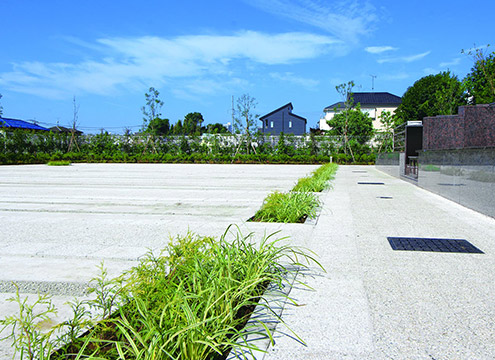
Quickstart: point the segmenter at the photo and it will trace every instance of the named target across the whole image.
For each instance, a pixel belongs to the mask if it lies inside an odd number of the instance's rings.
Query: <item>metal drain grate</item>
[[[367,173],[367,171],[365,170],[355,170],[351,172],[355,173]]]
[[[460,183],[456,184],[452,183],[438,183],[438,185],[443,186],[466,186],[466,184]]]
[[[393,197],[389,196],[379,196],[376,198],[383,199],[393,199]]]
[[[478,253],[483,254],[484,252],[477,248],[466,240],[464,239],[454,239],[432,238],[422,238],[400,237],[387,237],[388,240],[393,250],[418,251],[440,252],[463,253]]]
[[[363,185],[384,185],[384,183],[382,182],[359,182],[356,184]]]

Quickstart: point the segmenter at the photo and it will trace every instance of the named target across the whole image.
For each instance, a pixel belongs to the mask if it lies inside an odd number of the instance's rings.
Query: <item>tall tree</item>
[[[201,113],[197,112],[192,112],[194,113],[188,113],[185,117],[183,123],[184,134],[189,135],[200,135],[202,131],[202,124],[204,121],[204,119]]]
[[[464,53],[472,57],[474,61],[473,67],[471,68],[471,72],[467,74],[464,80],[469,96],[469,102],[472,104],[485,104],[495,102],[495,52],[487,54],[488,47],[484,48],[475,48],[473,50],[465,51],[463,50]]]
[[[147,93],[145,93],[146,105],[141,108],[143,115],[143,125],[142,129],[145,133],[148,130],[153,130],[153,128],[149,129],[149,125],[152,124],[153,120],[161,116],[160,110],[164,103],[159,98],[159,91],[154,88],[155,87],[150,87]]]
[[[354,101],[352,91],[355,84],[351,79],[351,81],[336,86],[336,91],[341,95],[343,102],[344,106],[344,110],[342,113],[343,117],[342,118],[343,121],[341,129],[341,135],[343,136],[344,144],[344,150],[346,154],[348,149],[354,162],[355,160],[354,155],[352,149],[349,144],[349,140],[348,136],[349,132],[349,116],[351,115],[350,111],[354,105]]]
[[[164,119],[157,117],[156,118],[150,121],[148,125],[147,132],[151,133],[152,135],[161,136],[165,136],[169,134],[170,130],[170,124],[169,119]]]
[[[458,106],[467,104],[466,97],[463,86],[456,76],[450,73],[450,71],[446,71],[435,75],[428,75],[418,80],[410,87],[406,91],[402,98],[402,102],[397,109],[396,113],[400,123],[410,120],[422,120],[425,116],[450,115],[457,113]]]
[[[342,136],[346,135],[349,141],[354,140],[361,144],[364,144],[372,138],[373,134],[373,127],[372,120],[368,114],[361,111],[359,104],[355,109],[347,109],[335,115],[328,123],[331,128],[330,133],[334,135]]]
[[[256,99],[248,94],[244,94],[239,98],[237,100],[237,108],[235,116],[234,127],[236,132],[244,134],[246,141],[246,151],[249,155],[250,150],[252,135],[256,132],[258,127],[256,122],[260,115],[252,113],[257,105]]]

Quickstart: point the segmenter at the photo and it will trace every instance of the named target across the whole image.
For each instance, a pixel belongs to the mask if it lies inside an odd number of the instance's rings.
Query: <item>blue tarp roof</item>
[[[49,131],[49,129],[42,127],[38,125],[21,120],[17,119],[6,118],[0,117],[0,128],[22,129],[33,130]]]

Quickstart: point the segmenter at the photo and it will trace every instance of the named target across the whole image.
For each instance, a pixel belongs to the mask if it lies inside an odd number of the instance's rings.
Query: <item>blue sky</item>
[[[493,25],[494,0],[480,0],[472,4],[459,0],[399,1],[329,1],[309,0],[181,1],[7,0],[0,0],[2,27],[0,38],[0,92],[3,116],[37,121],[43,125],[69,125],[73,119],[73,96],[79,105],[78,127],[86,132],[99,132],[101,128],[117,134],[127,127],[137,131],[142,123],[141,107],[145,104],[144,94],[151,85],[158,90],[163,101],[162,115],[174,122],[191,112],[202,112],[206,123],[231,122],[231,99],[246,93],[257,99],[256,113],[263,115],[289,102],[294,105],[294,113],[306,117],[310,127],[316,126],[323,108],[341,99],[335,89],[336,85],[352,80],[357,84],[354,91],[370,91],[374,74],[374,91],[387,91],[400,96],[419,78],[448,69],[462,79],[474,62],[460,50],[493,43],[495,32]]]

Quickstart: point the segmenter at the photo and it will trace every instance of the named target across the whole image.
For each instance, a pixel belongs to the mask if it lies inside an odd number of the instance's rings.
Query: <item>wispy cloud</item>
[[[386,58],[377,60],[378,63],[396,63],[400,62],[405,63],[409,63],[420,60],[421,59],[425,57],[431,53],[431,51],[427,51],[422,53],[414,55],[398,57]]]
[[[459,56],[458,58],[454,58],[453,60],[447,62],[443,62],[438,65],[442,68],[447,68],[451,66],[455,66],[460,64],[461,60],[461,59]]]
[[[275,72],[269,74],[271,78],[285,82],[287,82],[292,83],[296,85],[301,86],[309,90],[313,90],[318,86],[319,82],[318,80],[310,79],[302,77],[297,76],[290,72],[281,73]]]
[[[246,2],[270,13],[292,19],[292,20],[310,25],[326,31],[345,43],[357,43],[360,37],[367,35],[374,29],[374,25],[378,20],[375,7],[366,1],[352,0],[331,2],[318,0],[246,0]]]
[[[299,32],[272,34],[250,31],[244,31],[230,35],[194,35],[171,38],[155,37],[123,38],[106,38],[97,40],[94,44],[86,44],[85,47],[99,49],[93,53],[93,59],[74,63],[55,63],[25,62],[15,64],[12,71],[0,74],[0,85],[15,91],[50,97],[63,97],[77,92],[107,95],[115,92],[122,88],[141,88],[146,84],[161,85],[173,79],[203,79],[208,76],[217,76],[216,82],[221,81],[229,82],[235,73],[242,74],[244,69],[252,64],[267,66],[299,62],[314,58],[331,52],[340,43],[332,37]],[[203,91],[201,86],[193,86],[190,90]]]
[[[372,54],[380,54],[385,52],[398,50],[399,49],[391,46],[371,46],[365,48],[365,51]]]

